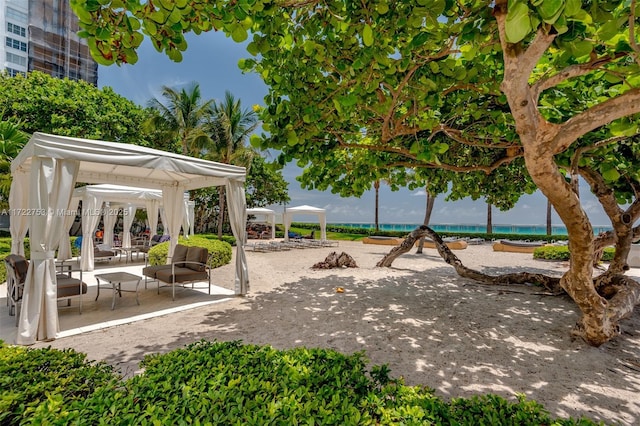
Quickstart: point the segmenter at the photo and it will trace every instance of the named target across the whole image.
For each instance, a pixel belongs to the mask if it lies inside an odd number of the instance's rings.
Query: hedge
[[[210,267],[216,268],[230,263],[232,258],[232,248],[230,244],[224,241],[208,238],[201,236],[192,236],[188,238],[180,237],[177,243],[187,246],[195,246],[207,248],[211,259]],[[169,242],[163,242],[150,248],[148,253],[150,265],[161,265],[166,263],[169,247]]]
[[[545,246],[534,249],[533,256],[536,259],[551,260],[564,261],[568,261],[570,258],[570,252],[567,246]],[[602,261],[609,261],[613,260],[615,253],[615,249],[611,247],[608,247],[603,250]]]
[[[363,353],[345,355],[332,350],[299,348],[279,351],[270,346],[245,345],[240,342],[214,342],[200,341],[167,353],[150,355],[143,358],[141,375],[124,380],[105,364],[86,361],[85,356],[71,350],[33,349],[0,345],[0,424],[71,424],[104,425],[122,424],[161,425],[175,424],[276,425],[309,424],[342,425],[450,424],[469,425],[485,424],[496,425],[593,425],[589,419],[552,419],[542,406],[520,395],[515,403],[493,394],[468,399],[456,398],[448,402],[434,395],[433,390],[419,386],[406,386],[401,379],[391,378],[387,366],[374,366],[369,370]]]

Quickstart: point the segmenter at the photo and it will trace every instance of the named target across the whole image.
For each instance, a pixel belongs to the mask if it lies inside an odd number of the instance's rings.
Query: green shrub
[[[236,246],[236,240],[234,236],[232,235],[222,235],[222,236],[221,240],[226,242],[230,244],[232,246]],[[218,238],[217,234],[198,234],[199,237],[203,237],[208,239],[217,240],[218,240]]]
[[[544,247],[539,247],[534,250],[533,255],[533,259],[552,260],[569,260],[570,253],[567,246],[542,246]]]
[[[1,254],[0,257],[0,283],[2,283],[6,282],[7,278],[7,274],[6,267],[4,261],[4,259],[9,255],[7,254]]]
[[[195,246],[207,248],[210,256],[210,267],[215,268],[231,263],[232,255],[232,248],[229,243],[216,239],[211,239],[201,236],[192,236],[189,238],[180,237],[178,243],[187,246]],[[153,246],[148,252],[150,265],[161,265],[166,263],[169,247],[169,242],[165,242]]]
[[[48,418],[61,425],[68,406],[79,401],[92,398],[96,391],[103,388],[117,389],[120,384],[119,378],[107,364],[88,362],[85,354],[78,353],[70,349],[60,351],[49,348],[39,349],[30,349],[18,346],[6,346],[0,342],[0,424],[7,425],[26,423],[42,423],[37,420],[45,413]]]
[[[570,259],[570,254],[569,250],[567,246],[545,246],[534,249],[533,256],[536,259],[548,260],[567,261]],[[611,261],[615,254],[615,249],[611,247],[606,247],[603,251],[602,261]]]
[[[73,365],[60,367],[62,374],[45,378],[44,386],[32,378],[40,378],[42,365],[50,366],[48,359],[22,364],[18,358],[12,368],[20,368],[21,384],[14,386],[15,391],[0,391],[0,401],[16,401],[12,406],[28,406],[21,423],[52,424],[185,424],[316,424],[339,425],[451,424],[532,425],[548,424],[589,425],[594,423],[588,420],[553,420],[542,406],[521,396],[518,402],[513,403],[495,395],[446,401],[436,397],[430,388],[403,385],[402,380],[391,379],[387,366],[376,366],[367,372],[367,361],[362,353],[344,355],[332,350],[299,348],[287,350],[276,350],[270,346],[244,345],[239,342],[211,342],[201,341],[168,353],[146,356],[142,364],[144,371],[139,375],[122,382],[115,382],[116,376],[100,366],[91,366],[71,351],[64,351],[65,356]],[[83,376],[90,382],[84,387],[70,379],[68,392],[59,381]],[[43,357],[61,357],[51,351],[41,352]],[[41,397],[54,389],[46,400]],[[29,351],[20,349],[20,355]],[[9,419],[5,424],[15,424]]]

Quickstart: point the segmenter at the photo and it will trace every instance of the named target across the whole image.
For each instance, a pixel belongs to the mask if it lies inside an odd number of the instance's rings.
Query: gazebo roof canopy
[[[34,156],[81,161],[76,182],[93,183],[107,183],[159,189],[167,185],[181,185],[187,190],[222,185],[228,180],[245,181],[246,168],[218,163],[130,144],[66,137],[36,132],[20,153],[13,161],[11,167],[12,174],[27,172],[31,167],[31,161]]]
[[[320,214],[325,213],[326,210],[321,208],[316,207],[307,205],[300,205],[302,206],[293,207],[289,207],[286,209],[286,213],[307,214]]]
[[[148,200],[156,200],[161,202],[162,198],[162,191],[158,189],[151,189],[118,185],[106,184],[101,184],[97,185],[88,185],[74,189],[73,197],[81,197],[87,193],[98,196],[107,201],[119,203],[143,203]]]
[[[270,209],[264,208],[251,208],[247,209],[247,214],[256,215],[264,215],[268,216],[275,215],[275,211]]]

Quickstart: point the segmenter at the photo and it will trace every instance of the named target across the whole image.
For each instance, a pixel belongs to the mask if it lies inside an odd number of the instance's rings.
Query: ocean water
[[[546,225],[493,225],[492,229],[493,233],[513,234],[546,235]],[[429,225],[435,232],[453,232],[476,233],[486,233],[486,225],[476,224],[431,224]],[[378,228],[382,231],[391,231],[410,232],[422,224],[380,224]],[[369,223],[332,223],[326,225],[347,228],[352,228],[375,229],[375,224]],[[566,227],[557,225],[552,225],[552,235],[567,235]],[[611,227],[603,226],[594,226],[594,234],[596,235],[602,232],[611,230]]]

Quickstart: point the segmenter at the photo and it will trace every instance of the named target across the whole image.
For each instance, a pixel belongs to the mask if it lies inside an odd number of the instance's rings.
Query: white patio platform
[[[133,263],[125,263],[124,261],[98,262],[93,272],[83,272],[83,280],[88,286],[88,291],[83,297],[82,314],[79,314],[78,305],[79,299],[72,299],[71,306],[67,307],[66,301],[59,302],[59,319],[60,331],[57,338],[59,338],[165,315],[202,306],[223,302],[235,297],[233,289],[219,286],[213,283],[233,286],[233,279],[229,279],[227,275],[233,276],[232,266],[227,265],[212,271],[212,279],[211,296],[207,291],[207,282],[196,283],[193,290],[189,285],[186,289],[176,288],[176,300],[172,301],[170,287],[161,288],[158,295],[156,282],[149,281],[146,290],[143,277],[138,289],[140,305],[136,304],[136,295],[132,292],[123,292],[122,297],[116,296],[115,308],[111,310],[113,291],[102,285],[99,298],[96,302],[97,282],[93,275],[97,274],[120,271],[142,276],[143,262],[135,262],[135,255]],[[9,315],[9,309],[6,302],[6,282],[0,285],[0,339],[9,344],[15,343],[17,330],[15,317]],[[122,289],[135,290],[135,283],[124,283]],[[228,273],[216,273],[225,269],[229,269]]]

